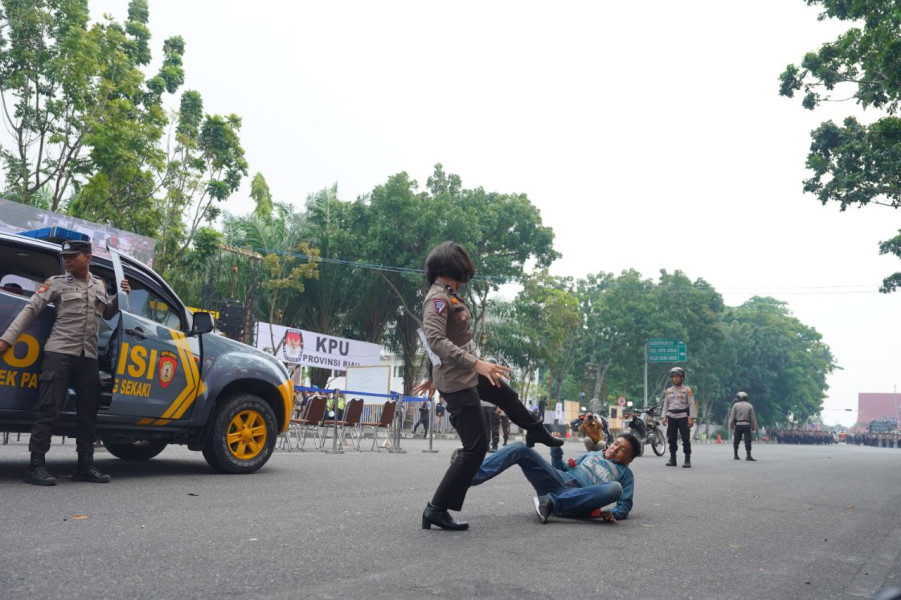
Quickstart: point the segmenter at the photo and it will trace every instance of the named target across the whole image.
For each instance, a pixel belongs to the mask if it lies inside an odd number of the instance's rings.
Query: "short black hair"
[[[470,256],[463,246],[453,241],[445,241],[433,249],[428,256],[425,263],[426,278],[432,285],[438,277],[447,277],[464,284],[469,282],[475,274],[475,268]]]
[[[632,459],[636,458],[639,454],[641,450],[641,443],[635,435],[631,433],[622,433],[619,437],[626,439],[630,443],[632,450]]]

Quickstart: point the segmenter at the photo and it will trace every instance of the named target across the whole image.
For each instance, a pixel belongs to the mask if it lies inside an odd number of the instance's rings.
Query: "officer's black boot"
[[[691,468],[691,464],[690,455],[685,455],[684,463],[683,464],[683,468]]]
[[[746,460],[748,461],[752,461],[756,462],[756,459],[753,458],[749,449],[747,452]],[[737,455],[736,458],[738,458]]]
[[[740,458],[738,452],[738,447],[735,447],[734,450],[734,460],[740,460]]]
[[[677,466],[676,458],[676,454],[671,452],[669,461],[664,465],[666,466],[670,466],[674,467]]]
[[[107,483],[111,480],[110,476],[102,473],[97,469],[93,462],[93,455],[88,453],[78,453],[78,464],[75,472],[72,477],[72,481],[82,481],[96,483]]]
[[[536,422],[526,426],[527,433],[525,442],[528,447],[532,447],[537,443],[541,443],[550,447],[558,447],[563,446],[565,440],[552,436],[543,423]]]
[[[28,470],[27,471],[24,480],[27,483],[43,486],[54,486],[57,482],[49,473],[46,468],[45,458],[45,454],[36,452],[32,452]]]

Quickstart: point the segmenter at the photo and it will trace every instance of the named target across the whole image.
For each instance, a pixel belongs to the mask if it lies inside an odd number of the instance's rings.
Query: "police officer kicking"
[[[0,339],[0,357],[8,351],[22,332],[50,302],[56,306],[55,322],[44,347],[42,369],[39,381],[39,407],[29,440],[30,462],[24,481],[35,485],[52,486],[57,482],[46,470],[45,455],[50,447],[52,431],[57,424],[70,384],[75,383],[77,419],[76,447],[79,462],[71,480],[98,483],[109,483],[110,477],[100,472],[93,463],[95,434],[100,392],[98,358],[99,317],[112,318],[118,311],[117,298],[110,301],[104,280],[90,273],[89,266],[92,255],[91,241],[65,241],[60,252],[67,274],[50,277],[34,294]],[[130,292],[130,285],[125,279],[120,284],[123,291]]]
[[[673,385],[665,390],[662,410],[663,418],[663,425],[667,426],[667,436],[670,453],[670,458],[666,466],[676,466],[677,434],[681,435],[683,450],[685,456],[683,468],[691,468],[691,450],[690,433],[697,413],[692,390],[687,386],[683,385],[684,375],[684,370],[678,366],[670,370],[670,375]]]
[[[740,391],[735,395],[735,402],[731,410],[729,420],[729,426],[733,431],[734,460],[740,460],[738,453],[740,442],[743,436],[745,445],[747,461],[756,461],[751,454],[751,433],[757,430],[757,423],[755,411],[753,405],[748,401],[749,397],[747,393]]]

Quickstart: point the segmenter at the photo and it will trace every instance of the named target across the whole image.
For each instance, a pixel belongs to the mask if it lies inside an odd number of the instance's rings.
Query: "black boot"
[[[45,453],[31,452],[31,457],[28,469],[25,476],[24,481],[31,484],[43,486],[54,486],[57,482],[49,473],[46,468],[45,457]]]
[[[756,462],[756,458],[755,460],[751,455],[750,451],[747,452],[746,460]],[[736,454],[736,459],[738,458]]]
[[[561,447],[564,443],[563,439],[552,436],[542,423],[537,422],[528,426],[525,442],[528,447],[532,447],[537,443],[541,443],[550,447]]]
[[[468,529],[468,523],[455,520],[446,509],[435,507],[429,502],[422,515],[422,529],[431,529],[431,525],[435,525],[443,529],[462,531]]]
[[[93,462],[93,455],[86,453],[78,453],[78,464],[75,472],[72,477],[72,481],[82,481],[96,483],[107,483],[111,480],[110,476],[102,473],[96,468]]]
[[[684,468],[691,468],[691,464],[690,455],[686,455],[684,460],[683,467]]]
[[[738,454],[738,450],[736,447],[734,450],[734,460],[740,460],[740,458]]]
[[[671,453],[669,461],[664,465],[666,466],[673,467],[677,466],[676,457],[675,453]]]

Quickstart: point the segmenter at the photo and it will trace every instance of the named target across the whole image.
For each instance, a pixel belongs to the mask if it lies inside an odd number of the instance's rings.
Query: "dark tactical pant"
[[[688,426],[688,416],[679,418],[668,417],[667,434],[667,438],[669,445],[670,454],[675,455],[677,451],[677,435],[681,436],[684,455],[689,458],[691,452],[690,429]]]
[[[742,437],[744,437],[744,443],[747,453],[750,454],[752,441],[751,438],[751,424],[740,425],[742,424],[736,424],[734,431],[734,439],[733,444],[735,453],[737,454]]]
[[[494,406],[488,407],[482,407],[482,408],[487,427],[490,434],[490,439],[491,447],[495,449],[498,447],[499,441],[499,417],[496,413],[496,410]]]
[[[32,427],[28,451],[44,454],[49,450],[51,443],[51,433],[58,421],[60,412],[64,405],[70,385],[74,387],[76,395],[77,428],[76,433],[76,448],[78,453],[93,454],[100,390],[98,360],[52,352],[45,352],[39,382],[39,399],[38,414]]]

